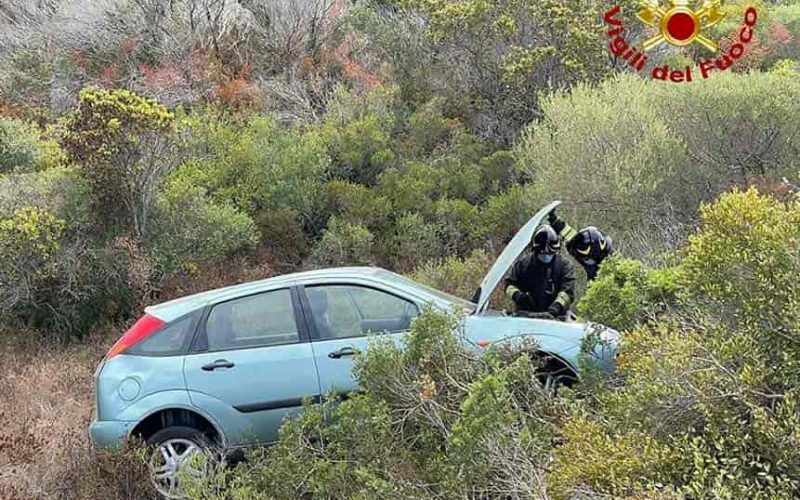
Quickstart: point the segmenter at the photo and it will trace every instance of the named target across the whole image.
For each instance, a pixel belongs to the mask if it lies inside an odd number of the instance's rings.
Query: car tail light
[[[145,314],[128,330],[122,336],[112,347],[106,356],[106,361],[117,355],[122,353],[148,336],[160,328],[165,322],[155,317]]]

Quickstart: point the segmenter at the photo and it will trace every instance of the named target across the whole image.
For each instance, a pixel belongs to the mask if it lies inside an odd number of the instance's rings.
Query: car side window
[[[330,339],[362,336],[372,333],[396,333],[410,329],[411,320],[419,314],[419,309],[413,302],[373,288],[350,285],[325,285],[305,288],[315,325],[320,339]]]
[[[179,354],[183,351],[184,343],[190,327],[195,324],[195,315],[189,314],[163,327],[158,331],[131,347],[128,351],[131,354],[146,356],[166,356]]]
[[[241,298],[215,305],[210,312],[206,324],[207,347],[209,351],[288,344],[299,342],[299,334],[295,319],[290,292],[287,288]]]

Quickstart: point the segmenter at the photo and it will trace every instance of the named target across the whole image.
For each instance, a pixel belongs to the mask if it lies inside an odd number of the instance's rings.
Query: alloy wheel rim
[[[158,492],[166,498],[179,499],[186,497],[179,482],[179,473],[198,478],[204,477],[207,472],[207,461],[203,459],[201,468],[197,468],[192,462],[192,458],[198,454],[205,455],[205,451],[196,443],[190,440],[182,438],[173,438],[158,444],[152,454],[149,462],[151,481]]]

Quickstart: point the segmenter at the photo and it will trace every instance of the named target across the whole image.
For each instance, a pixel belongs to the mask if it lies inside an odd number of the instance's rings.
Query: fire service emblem
[[[755,38],[755,27],[758,15],[755,7],[751,6],[744,10],[741,23],[734,33],[727,37],[723,47],[702,32],[717,24],[726,17],[721,0],[704,0],[694,9],[687,0],[670,0],[663,5],[657,0],[640,0],[636,17],[655,31],[638,44],[633,44],[626,35],[619,4],[604,13],[604,21],[607,26],[608,49],[613,57],[613,64],[625,63],[636,72],[643,73],[650,66],[649,73],[652,79],[681,83],[691,83],[698,73],[702,79],[708,78],[711,73],[725,71],[744,55]],[[696,67],[672,68],[666,64],[653,66],[649,64],[648,51],[664,43],[680,48],[696,42],[714,54],[713,58],[700,58]]]
[[[724,18],[726,14],[721,9],[722,0],[706,0],[700,9],[694,10],[690,7],[687,0],[671,0],[667,9],[662,8],[657,0],[640,2],[641,9],[637,15],[640,20],[648,26],[658,29],[659,33],[643,42],[643,49],[646,51],[665,42],[675,46],[684,46],[696,42],[713,52],[717,52],[719,48],[718,44],[701,33],[701,31],[716,24]]]

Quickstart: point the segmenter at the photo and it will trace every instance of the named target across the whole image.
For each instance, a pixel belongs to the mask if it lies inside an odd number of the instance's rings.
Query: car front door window
[[[395,333],[408,330],[412,319],[418,314],[418,307],[409,301],[386,292],[366,287],[347,285],[330,285],[324,286],[305,287],[319,340],[364,336],[370,333],[380,333],[384,332]]]

